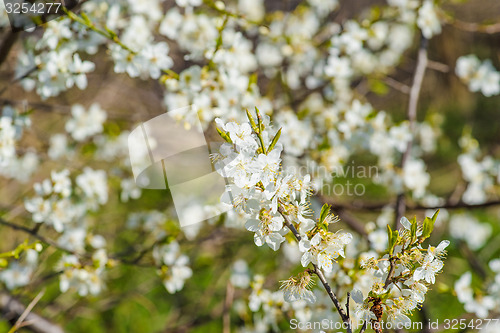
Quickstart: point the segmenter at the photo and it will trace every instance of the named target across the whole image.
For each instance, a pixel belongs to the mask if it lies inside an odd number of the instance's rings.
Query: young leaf
[[[258,123],[259,133],[262,133],[264,131],[265,127],[264,123],[263,125],[262,117],[258,108],[256,106],[255,108],[257,116]]]
[[[423,224],[423,232],[421,238],[422,241],[426,239],[427,238],[429,238],[434,228],[434,225],[438,215],[439,211],[438,209],[431,218],[426,217]]]
[[[227,142],[232,144],[233,143],[230,137],[227,133],[222,130],[218,128],[216,128],[217,131],[222,138]]]
[[[324,204],[321,210],[320,215],[319,222],[322,223],[326,218],[330,212],[331,206],[327,204]]]
[[[279,139],[281,134],[281,128],[280,128],[277,133],[276,133],[269,146],[267,150],[268,152],[272,150],[275,146]]]
[[[258,132],[258,128],[250,112],[249,112],[247,108],[246,111],[247,117],[249,121],[253,131],[256,133],[260,133]]]
[[[417,237],[417,234],[418,224],[416,220],[416,218],[413,218],[411,222],[411,244],[413,244]]]
[[[395,247],[399,239],[399,234],[398,230],[397,230],[393,232],[391,241],[392,247],[390,249],[390,255],[392,255]]]

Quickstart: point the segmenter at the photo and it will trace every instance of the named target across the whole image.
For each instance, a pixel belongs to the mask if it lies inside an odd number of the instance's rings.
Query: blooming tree
[[[367,1],[309,0],[290,3],[241,0],[112,1],[84,0],[70,10],[61,6],[61,16],[28,31],[13,32],[7,15],[14,8],[8,1],[0,5],[0,69],[3,85],[0,89],[0,305],[3,315],[0,328],[13,332],[21,328],[38,332],[89,331],[311,332],[328,331],[362,332],[417,331],[456,329],[497,333],[500,308],[500,266],[498,236],[500,165],[498,138],[500,78],[497,42],[500,31],[499,17],[484,16],[484,2],[408,0]],[[135,126],[167,111],[186,129],[200,126],[208,140],[218,142],[209,155],[214,169],[227,183],[218,205],[205,205],[201,223],[180,227],[170,191],[143,189],[136,184],[129,155],[129,134]],[[175,137],[181,143],[189,137]],[[161,145],[161,139],[147,144]]]

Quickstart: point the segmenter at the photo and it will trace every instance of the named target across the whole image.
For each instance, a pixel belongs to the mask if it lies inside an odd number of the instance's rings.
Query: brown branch
[[[362,327],[359,332],[360,333],[364,333],[366,331],[367,327],[367,321],[365,320]]]
[[[457,209],[468,208],[466,209],[484,208],[492,206],[496,206],[500,205],[500,200],[493,200],[484,203],[478,204],[468,204],[461,201],[456,203],[454,202],[447,202],[441,205],[418,205],[406,204],[404,209],[413,211],[418,210],[424,210],[447,209]],[[337,204],[332,202],[333,210],[360,210],[367,211],[380,210],[387,206],[394,205],[390,203],[364,204]]]
[[[476,32],[480,33],[493,34],[500,33],[500,23],[488,24],[482,24],[478,23],[466,22],[445,14],[444,17],[446,23],[450,24],[459,29],[464,31],[471,32]]]
[[[384,285],[384,289],[385,289],[389,286],[392,281],[392,277],[393,277],[395,270],[395,268],[394,261],[397,259],[394,257],[389,258],[390,268],[386,279]]]
[[[365,229],[364,224],[345,211],[348,206],[338,205],[332,199],[322,195],[318,195],[318,197],[322,203],[330,204],[332,210],[338,215],[340,219],[344,222],[353,230],[365,238],[367,238],[368,235]]]
[[[462,254],[469,264],[473,270],[479,274],[482,280],[485,280],[487,277],[487,273],[483,265],[475,255],[470,249],[465,242],[461,241],[457,244],[459,244],[459,248]]]
[[[17,331],[20,327],[28,326],[28,322],[25,322],[23,326],[24,321],[27,317],[32,311],[35,306],[39,301],[45,293],[45,289],[42,289],[37,295],[30,303],[19,317],[13,326],[9,331],[9,333],[13,333]]]
[[[391,78],[391,77],[388,76],[384,78],[384,83],[396,90],[404,94],[409,94],[410,92],[410,87],[407,85],[396,80]]]
[[[234,289],[233,285],[229,282],[227,283],[226,292],[226,296],[224,304],[223,313],[223,333],[230,333],[230,311],[233,300],[234,294]]]
[[[409,129],[411,136],[411,138],[407,145],[407,147],[402,157],[400,167],[403,172],[407,161],[410,157],[414,138],[414,133],[417,111],[417,107],[428,59],[427,56],[427,49],[428,43],[427,39],[422,36],[417,59],[417,64],[415,70],[409,98],[407,116],[408,114],[409,125]],[[398,194],[395,206],[395,219],[394,223],[395,229],[398,229],[400,218],[404,215],[406,206],[405,194],[403,190],[402,192]]]
[[[352,329],[350,319],[343,308],[335,294],[328,283],[322,271],[314,264],[312,264],[314,269],[313,272],[317,275],[323,286],[336,308],[343,322],[347,324],[347,333],[352,333]],[[290,229],[297,240],[299,241],[302,239],[300,235],[296,229],[290,221],[285,211],[282,206],[278,206],[278,211],[284,219],[286,226]]]
[[[5,37],[0,45],[0,66],[7,58],[7,57],[11,50],[19,35],[18,33],[14,32],[10,29],[6,32],[6,37]]]
[[[4,318],[11,321],[15,320],[19,320],[23,314],[28,309],[21,302],[5,292],[0,292],[0,309]],[[64,333],[63,329],[59,326],[40,316],[40,315],[30,312],[25,316],[26,322],[25,320],[24,324],[30,324],[23,326],[35,333]]]
[[[24,226],[12,223],[0,218],[0,225],[3,225],[15,230],[21,231],[30,235],[44,243],[45,243],[67,253],[76,255],[78,254],[73,251],[69,250],[59,246],[57,243],[52,240],[38,234],[36,228],[34,229],[30,229]]]

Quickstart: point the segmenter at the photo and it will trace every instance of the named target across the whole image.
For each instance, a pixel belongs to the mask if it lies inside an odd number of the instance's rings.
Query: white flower
[[[444,264],[441,260],[435,258],[432,254],[428,253],[425,257],[421,267],[417,268],[414,273],[413,278],[416,282],[423,279],[428,283],[435,284],[435,276],[442,268]]]
[[[33,214],[32,218],[34,222],[39,223],[46,221],[51,212],[51,202],[40,197],[35,197],[25,201],[25,206],[26,210]]]
[[[175,241],[168,244],[160,246],[156,246],[153,250],[153,256],[157,265],[163,265],[164,269],[159,272],[163,280],[164,285],[168,292],[173,294],[183,288],[185,280],[192,276],[192,271],[190,267],[188,267],[189,259],[186,255],[180,253],[180,249],[179,244]]]
[[[140,76],[139,60],[141,59],[129,51],[124,49],[118,45],[114,44],[110,46],[111,51],[111,55],[115,63],[114,70],[117,73],[122,73],[126,72],[130,77],[134,78]]]
[[[427,293],[428,289],[424,284],[414,280],[413,278],[410,278],[403,283],[407,286],[411,288],[410,289],[406,289],[404,290],[408,290],[410,294],[412,299],[419,303],[423,303],[425,300],[425,294]]]
[[[496,305],[496,299],[490,296],[477,296],[474,300],[466,302],[464,305],[465,310],[471,313],[475,313],[478,318],[487,318],[489,311],[494,309]]]
[[[387,235],[387,231],[383,229],[379,229],[370,233],[369,232],[368,238],[370,242],[370,243],[376,251],[381,252],[385,251],[387,247],[388,243]]]
[[[82,141],[89,137],[102,132],[103,128],[103,124],[107,116],[105,111],[101,109],[98,104],[94,103],[90,107],[88,111],[85,111],[84,107],[78,104],[73,105],[71,110],[72,118],[66,123],[65,128],[68,133],[77,141]]]
[[[78,88],[82,90],[87,87],[87,80],[86,73],[92,72],[95,68],[94,62],[86,61],[82,61],[76,52],[73,56],[73,63],[69,64],[68,68],[72,75],[72,76],[68,78],[67,85],[71,87],[74,83]]]
[[[54,134],[50,139],[50,147],[48,151],[48,156],[53,160],[55,160],[60,158],[68,154],[69,151],[68,147],[67,136],[64,134]]]
[[[467,56],[463,56],[457,59],[455,71],[457,75],[464,83],[468,84],[469,90],[473,92],[481,91],[487,97],[500,94],[500,74],[493,66],[489,60],[487,60],[481,63],[479,59],[474,55],[469,55]]]
[[[135,181],[132,179],[123,179],[120,184],[121,188],[120,200],[123,202],[128,202],[130,198],[131,199],[137,199],[141,196],[142,192],[142,190],[137,186]]]
[[[71,181],[69,177],[69,169],[65,169],[60,172],[51,171],[51,178],[53,182],[53,192],[55,193],[59,193],[64,197],[68,197],[71,193]]]
[[[437,15],[435,7],[432,0],[426,0],[418,11],[418,15],[417,24],[425,38],[429,39],[433,36],[441,33],[441,25],[439,19]]]
[[[106,203],[108,199],[108,195],[107,180],[106,172],[102,170],[94,170],[86,166],[83,173],[76,177],[76,183],[90,202],[92,208],[95,209],[97,203],[102,205]]]
[[[64,255],[59,264],[63,272],[60,276],[60,284],[59,284],[61,292],[66,292],[71,289],[75,289],[80,296],[84,297],[90,294],[95,295],[99,294],[104,287],[104,284],[101,275],[103,271],[102,269],[96,270],[95,268],[87,266],[82,266],[77,257],[73,255]]]
[[[467,244],[472,250],[476,250],[482,247],[491,235],[492,230],[491,226],[487,223],[480,223],[477,219],[472,216],[468,214],[458,214],[452,216],[450,220],[449,226],[449,230],[450,234],[453,238],[458,239],[464,240]]]
[[[262,220],[254,219],[249,219],[245,224],[245,228],[250,231],[255,232],[254,237],[254,241],[257,246],[261,246],[265,243],[276,252],[280,247],[281,243],[285,241],[285,238],[279,232],[284,232],[283,227],[284,218],[278,215],[279,216],[266,216],[262,217]]]
[[[168,69],[173,66],[173,61],[168,55],[169,49],[168,44],[164,42],[161,42],[154,45],[150,44],[146,45],[139,54],[139,64],[145,72],[148,72],[150,77],[154,79],[158,79],[161,75],[161,71]]]
[[[159,32],[170,39],[174,39],[177,37],[178,29],[181,25],[183,21],[183,17],[180,13],[178,8],[174,7],[167,12],[159,27]]]
[[[345,245],[349,244],[352,239],[352,235],[348,233],[335,233],[337,234],[329,233],[324,235],[324,237],[318,232],[309,240],[303,235],[301,240],[299,243],[299,249],[303,254],[301,260],[302,267],[307,267],[311,261],[313,263],[327,272],[331,272],[333,268],[333,262],[339,255],[344,257],[344,249]]]
[[[2,281],[9,290],[10,290],[27,285],[30,281],[33,270],[30,266],[22,265],[17,262],[12,262],[7,269],[0,271],[0,281]]]
[[[409,129],[408,123],[404,122],[399,125],[391,127],[389,131],[390,138],[392,146],[396,148],[401,153],[405,151],[408,143],[412,139],[411,133]]]
[[[177,5],[181,7],[191,7],[199,6],[202,4],[202,0],[176,0]]]
[[[339,57],[336,55],[331,55],[328,59],[327,64],[324,70],[326,75],[330,77],[341,79],[349,79],[352,74],[352,70],[351,66],[350,61],[347,57]]]
[[[402,313],[398,310],[392,310],[388,312],[387,319],[394,325],[398,327],[411,327],[411,320],[409,317]]]
[[[429,174],[425,170],[425,164],[422,160],[418,159],[411,159],[407,161],[404,167],[403,174],[403,178],[405,186],[409,189],[413,191],[413,195],[417,198],[421,198],[425,193],[426,188],[430,182],[430,178]]]
[[[262,181],[263,185],[266,186],[273,180],[277,177],[279,167],[281,161],[280,157],[281,151],[279,148],[276,148],[267,154],[259,154],[256,160],[251,164],[252,172],[258,176],[253,179],[255,182]]]
[[[16,132],[10,117],[6,117],[2,116],[0,119],[0,166],[6,166],[9,162],[15,155],[15,136]]]
[[[364,301],[364,297],[362,292],[358,289],[353,289],[350,294],[351,299],[355,302],[359,304],[362,304]]]
[[[472,301],[473,299],[473,291],[471,287],[471,283],[472,277],[470,272],[466,272],[456,281],[454,285],[454,289],[458,299],[461,303],[467,303]]]
[[[230,137],[234,144],[238,146],[241,149],[249,148],[252,147],[252,148],[257,146],[256,142],[252,135],[252,131],[251,127],[249,123],[244,123],[240,125],[234,122],[229,122],[231,123],[226,124],[224,129],[228,132]]]
[[[86,230],[82,228],[75,228],[73,229],[69,229],[65,230],[62,236],[58,239],[57,243],[62,247],[68,250],[76,252],[84,252],[85,243],[85,239],[87,234]]]
[[[230,280],[232,284],[236,287],[243,288],[247,288],[250,284],[250,277],[247,262],[241,259],[233,263],[232,270]]]
[[[281,288],[284,292],[283,296],[285,301],[291,303],[303,299],[312,304],[316,302],[316,298],[313,292],[309,288],[313,285],[313,281],[310,274],[307,272],[303,272],[297,276],[281,282]]]
[[[435,257],[435,258],[439,258],[445,255],[446,253],[445,249],[449,246],[450,242],[451,241],[445,240],[444,240],[440,242],[437,247],[434,247],[429,245],[428,249],[428,253],[429,253]]]

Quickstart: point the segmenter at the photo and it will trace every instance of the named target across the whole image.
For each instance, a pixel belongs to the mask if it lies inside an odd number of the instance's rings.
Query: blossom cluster
[[[487,60],[481,62],[475,55],[468,55],[466,56],[462,56],[457,59],[455,71],[457,75],[468,87],[470,91],[475,92],[481,91],[480,92],[487,97],[500,94],[500,73],[492,65],[491,61]]]
[[[441,271],[444,265],[442,260],[446,254],[445,250],[451,242],[442,240],[437,247],[429,245],[427,249],[423,248],[421,244],[429,237],[433,229],[437,216],[437,211],[432,218],[427,218],[421,224],[414,219],[410,221],[404,216],[400,222],[403,228],[397,231],[392,231],[388,225],[388,253],[381,258],[367,257],[362,263],[363,267],[373,272],[374,280],[369,288],[365,288],[365,295],[361,289],[354,288],[351,294],[352,298],[357,304],[356,314],[357,320],[380,323],[385,314],[387,320],[395,325],[410,326],[411,322],[410,316],[415,309],[425,301],[425,297],[430,285],[434,284],[436,280],[435,275]]]
[[[256,109],[257,123],[251,113],[247,111],[249,122],[240,125],[234,122],[224,123],[217,119],[219,133],[227,142],[222,145],[219,152],[213,155],[217,170],[221,175],[230,179],[233,183],[222,196],[222,200],[233,205],[243,213],[246,220],[245,228],[254,233],[254,241],[257,246],[267,245],[276,251],[286,239],[285,236],[292,230],[297,238],[299,251],[303,253],[301,263],[304,268],[312,264],[328,273],[332,271],[334,261],[340,256],[344,257],[344,247],[351,242],[352,237],[350,233],[338,232],[334,233],[328,230],[329,225],[339,220],[329,213],[330,206],[324,205],[318,223],[310,218],[312,212],[309,207],[310,184],[310,176],[306,175],[302,179],[293,174],[288,174],[281,169],[280,156],[283,147],[279,142],[281,130],[278,130],[274,136],[270,135],[271,127],[268,117],[264,116]],[[306,298],[312,301],[311,292],[305,290],[310,284],[310,274],[306,271],[301,277],[288,280],[283,283],[287,300]]]

